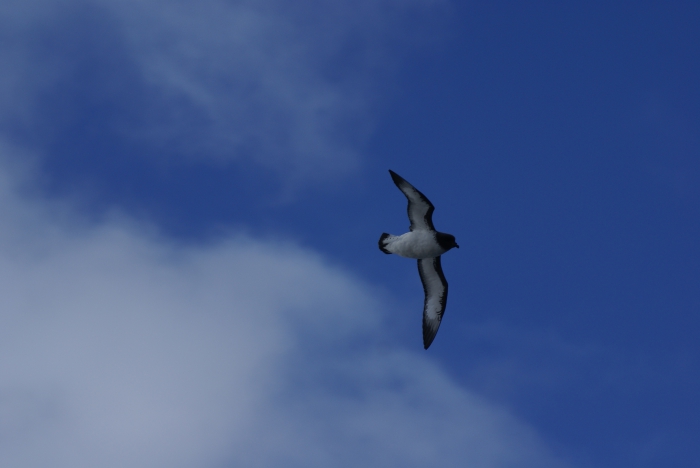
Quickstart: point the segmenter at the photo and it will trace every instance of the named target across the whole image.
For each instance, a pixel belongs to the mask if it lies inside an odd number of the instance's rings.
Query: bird
[[[419,273],[425,294],[422,325],[424,349],[427,350],[432,343],[437,333],[446,307],[448,284],[443,273],[441,265],[441,255],[453,248],[459,248],[454,235],[436,231],[432,221],[434,207],[427,197],[407,181],[396,173],[389,169],[392,179],[395,184],[407,198],[408,204],[407,210],[410,223],[409,232],[401,235],[394,235],[383,232],[379,239],[379,249],[386,254],[394,254],[404,257],[417,259]]]

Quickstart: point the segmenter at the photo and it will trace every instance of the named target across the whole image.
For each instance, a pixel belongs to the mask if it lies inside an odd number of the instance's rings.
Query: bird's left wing
[[[404,194],[408,200],[408,215],[410,222],[410,231],[419,230],[434,230],[432,219],[432,214],[435,208],[430,201],[419,191],[404,179],[393,171],[389,170],[392,178],[395,184]]]
[[[443,273],[441,266],[441,256],[433,258],[418,259],[418,268],[425,294],[423,317],[423,333],[424,349],[428,349],[437,334],[446,305],[448,289],[448,284]]]

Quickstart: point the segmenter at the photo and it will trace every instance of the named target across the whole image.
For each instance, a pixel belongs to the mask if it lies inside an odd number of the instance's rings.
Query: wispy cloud
[[[165,148],[168,154],[224,161],[250,161],[304,181],[350,170],[358,164],[357,148],[371,127],[371,106],[379,97],[376,88],[380,76],[392,67],[392,44],[406,35],[402,30],[413,30],[412,13],[430,14],[441,2],[436,0],[353,2],[343,0],[290,2],[276,1],[119,1],[103,0],[63,2],[37,1],[9,2],[2,8],[3,46],[0,55],[6,81],[0,103],[0,117],[6,126],[39,129],[33,140],[55,133],[69,133],[66,127],[81,126],[78,132],[89,135],[91,120],[102,119],[102,127],[122,137]]]
[[[279,241],[253,239],[235,234],[214,244],[196,247],[176,245],[122,216],[92,227],[78,221],[69,209],[17,196],[18,172],[3,165],[0,222],[0,465],[25,467],[282,466],[402,466],[547,467],[564,466],[526,424],[453,382],[430,358],[382,339],[386,306],[368,286],[309,250]]]

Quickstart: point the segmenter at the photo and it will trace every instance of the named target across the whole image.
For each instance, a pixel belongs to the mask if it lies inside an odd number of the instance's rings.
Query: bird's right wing
[[[430,201],[419,191],[408,182],[393,171],[389,170],[393,181],[396,185],[404,194],[408,200],[408,215],[410,222],[410,231],[419,230],[434,230],[432,219],[432,214],[435,208]]]
[[[418,269],[425,293],[425,297],[423,315],[423,333],[424,349],[428,349],[437,334],[446,305],[448,289],[448,284],[443,273],[441,266],[441,256],[433,258],[418,259]]]

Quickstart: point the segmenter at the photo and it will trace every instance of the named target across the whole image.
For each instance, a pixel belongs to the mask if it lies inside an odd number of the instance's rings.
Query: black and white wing
[[[437,334],[446,305],[448,289],[448,284],[443,273],[441,266],[441,257],[418,259],[418,268],[425,294],[423,317],[423,333],[424,349],[428,349]]]
[[[408,200],[408,215],[410,222],[410,231],[419,230],[434,230],[432,219],[432,214],[435,208],[430,201],[419,191],[404,179],[393,171],[389,170],[393,181],[396,185],[404,194]]]

